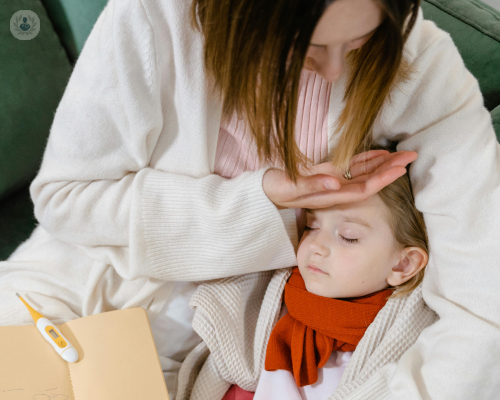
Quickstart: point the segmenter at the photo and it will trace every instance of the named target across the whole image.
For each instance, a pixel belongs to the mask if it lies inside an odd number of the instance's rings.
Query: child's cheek
[[[331,288],[325,285],[325,283],[321,281],[313,281],[306,278],[304,280],[306,288],[306,290],[310,293],[320,296],[325,297],[331,297],[330,292],[331,292]]]

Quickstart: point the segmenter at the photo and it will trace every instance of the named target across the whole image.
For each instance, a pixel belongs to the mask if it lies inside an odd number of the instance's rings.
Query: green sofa
[[[0,19],[4,27],[8,25],[13,14],[19,10],[32,10],[40,17],[40,33],[31,40],[17,40],[7,28],[0,31],[0,85],[2,89],[0,103],[0,260],[5,260],[20,243],[27,239],[37,223],[33,215],[33,206],[29,194],[29,184],[36,174],[40,164],[54,114],[68,81],[73,67],[89,33],[108,0],[14,0],[4,3],[0,9]],[[500,13],[477,0],[427,0],[422,3],[425,18],[435,21],[438,26],[450,33],[461,53],[467,67],[478,80],[484,97],[485,105],[491,114],[497,135],[500,139]]]

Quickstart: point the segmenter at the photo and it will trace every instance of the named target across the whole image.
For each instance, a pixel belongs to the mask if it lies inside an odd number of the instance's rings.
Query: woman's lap
[[[154,285],[146,277],[128,281],[120,277],[111,265],[93,259],[77,246],[59,241],[39,226],[28,240],[18,247],[8,260],[0,262],[0,326],[34,324],[31,316],[23,304],[14,293],[18,292],[43,315],[50,319],[57,325],[70,320],[97,313],[136,306],[141,302],[145,289],[154,291]],[[188,352],[200,342],[199,338],[190,325],[194,311],[190,309],[187,303],[197,285],[190,282],[176,282],[170,298],[165,304],[156,319],[150,322],[153,335],[168,388],[171,395],[176,391],[177,375],[182,361]]]
[[[58,241],[40,227],[37,227],[29,239],[20,246],[16,250],[7,261],[0,262],[0,325],[21,325],[33,323],[30,315],[25,307],[14,293],[18,292],[40,312],[56,324],[81,317],[82,289],[92,265],[91,261],[82,256],[79,251],[72,246]]]
[[[156,291],[165,282],[153,281],[147,278],[139,278],[132,280],[127,280],[121,277],[112,266],[102,261],[93,259],[86,254],[82,247],[63,242],[55,238],[39,226],[28,240],[21,245],[7,261],[0,262],[0,295],[2,299],[22,312],[18,315],[11,313],[16,319],[9,325],[31,323],[30,316],[14,292],[22,294],[44,315],[55,323],[60,323],[73,319],[113,310],[147,305],[147,300],[152,298]],[[5,325],[1,317],[4,313],[0,312],[0,325]],[[0,302],[0,310],[4,307]]]
[[[18,292],[42,314],[57,324],[77,318],[117,309],[128,308],[130,304],[129,299],[139,295],[147,280],[143,278],[130,281],[125,280],[118,275],[111,265],[90,258],[82,249],[77,246],[63,242],[55,238],[39,226],[35,230],[30,238],[17,249],[7,261],[0,262],[0,325],[18,325],[32,323],[31,317],[22,303],[14,293]],[[7,314],[11,318],[4,318]]]

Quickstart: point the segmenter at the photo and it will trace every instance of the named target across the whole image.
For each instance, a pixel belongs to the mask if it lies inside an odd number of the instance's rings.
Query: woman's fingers
[[[406,165],[417,158],[417,152],[402,151],[393,153],[377,150],[364,153],[355,159],[356,163],[352,165],[351,172],[352,180],[345,179],[339,171],[328,162],[311,167],[309,176],[302,174],[298,179],[296,184],[290,181],[285,171],[277,169],[271,169],[263,176],[263,187],[264,191],[271,201],[278,207],[299,208],[320,208],[348,202],[361,201],[376,193],[406,172]]]
[[[365,200],[379,191],[406,173],[405,167],[394,167],[381,173],[375,175],[367,179],[359,179],[343,185],[340,190],[334,191],[328,191],[317,193],[311,193],[298,198],[295,204],[294,208],[325,208],[334,205],[360,201]]]
[[[417,158],[417,153],[412,151],[402,151],[391,153],[385,150],[373,150],[354,156],[351,162],[350,172],[353,178],[376,171],[379,167],[384,166],[385,169],[395,166],[405,166]],[[302,170],[301,171],[302,176],[309,176],[321,174],[329,175],[341,179],[344,183],[343,171],[340,171],[328,161],[314,166],[310,167],[308,171]]]
[[[313,175],[299,178],[295,187],[295,195],[299,197],[320,192],[332,190],[337,190],[341,187],[340,183],[338,179],[329,175],[321,174],[317,174]]]
[[[356,155],[352,157],[350,162],[350,166],[352,166],[357,163],[369,161],[370,160],[386,154],[392,154],[388,152],[390,151],[384,150],[373,150],[365,152]]]
[[[393,156],[390,160],[390,165],[395,167],[396,166],[402,166],[406,167],[406,165],[414,161],[418,156],[417,152],[411,151],[398,151],[400,152],[390,153],[394,155]]]
[[[350,168],[351,175],[353,178],[358,177],[362,175],[369,174],[373,172],[382,165],[388,161],[392,158],[390,152],[386,155],[382,155],[371,159],[370,160],[353,164]]]
[[[289,179],[285,171],[271,168],[264,175],[262,185],[264,191],[270,200],[278,207],[282,207],[297,208],[296,201],[299,197],[326,191],[334,191],[340,188],[339,180],[329,175],[316,175],[303,177],[299,177],[296,184]],[[330,188],[325,186],[326,180],[334,185]]]
[[[363,156],[357,158],[358,162],[351,167],[351,172],[352,180],[348,180],[335,174],[335,168],[328,162],[314,166],[314,175],[304,176],[299,179],[294,189],[297,200],[301,202],[305,199],[311,199],[318,194],[322,205],[326,198],[322,192],[328,191],[337,191],[343,194],[339,199],[342,203],[346,197],[352,199],[349,201],[360,201],[354,199],[362,199],[358,196],[370,196],[378,191],[405,173],[407,164],[415,160],[418,156],[416,152],[410,151],[403,151],[392,153],[376,150],[360,154]],[[305,208],[316,208],[316,205],[311,204],[311,207],[307,206]],[[331,188],[324,184],[328,182],[332,184]],[[330,206],[336,203],[331,203],[326,206]],[[363,186],[353,186],[353,184],[358,185]],[[360,193],[360,188],[363,189]]]
[[[328,161],[323,163],[313,166],[308,170],[300,170],[301,172],[303,176],[307,176],[317,174],[326,174],[330,175],[335,174],[341,174],[341,172],[332,165],[330,161]],[[362,153],[356,155],[352,157],[350,164],[352,166],[359,163],[362,164],[369,161],[382,156],[392,154],[385,150],[373,150]]]
[[[412,151],[402,151],[398,152],[381,155],[366,162],[355,163],[350,169],[352,178],[366,174],[370,174],[382,172],[394,167],[400,166],[405,167],[417,158],[417,153]]]

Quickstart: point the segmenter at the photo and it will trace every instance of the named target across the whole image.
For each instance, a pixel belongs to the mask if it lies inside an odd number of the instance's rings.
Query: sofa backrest
[[[486,108],[491,111],[500,104],[500,12],[476,0],[427,0],[422,2],[422,7],[425,19],[433,20],[438,27],[450,33],[455,44],[459,50],[467,68],[478,80],[484,99]]]
[[[98,17],[107,3],[107,0],[41,0],[44,6],[48,15],[51,20],[55,30],[59,36],[62,44],[66,50],[70,62],[74,65],[79,54]]]
[[[51,21],[39,0],[24,0],[22,1],[4,1],[0,7],[0,20],[4,26],[0,38],[0,173],[0,199],[22,187],[32,180],[40,164],[55,111],[62,96],[72,71],[72,67],[57,35],[52,28]],[[36,14],[39,19],[39,33],[29,40],[20,40],[13,36],[9,30],[10,21],[14,14],[24,9]],[[29,14],[20,15],[28,20]]]

